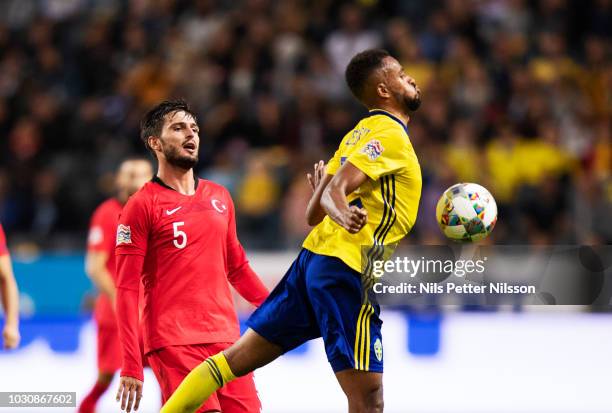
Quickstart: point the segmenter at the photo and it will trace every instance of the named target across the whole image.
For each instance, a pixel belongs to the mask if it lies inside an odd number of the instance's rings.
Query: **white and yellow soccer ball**
[[[497,206],[495,200],[488,190],[478,184],[470,183],[460,183],[452,186],[443,193],[437,204],[436,211],[436,219],[444,235],[452,240],[470,242],[479,241],[487,237],[493,229],[497,220]]]

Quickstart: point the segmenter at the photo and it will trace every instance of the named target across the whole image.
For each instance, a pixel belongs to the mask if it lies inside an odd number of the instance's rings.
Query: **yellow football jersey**
[[[337,257],[358,272],[363,273],[366,268],[366,255],[370,261],[373,250],[378,256],[374,259],[382,259],[382,250],[389,251],[410,231],[416,220],[422,185],[420,165],[409,138],[406,125],[394,115],[382,110],[371,110],[368,117],[361,120],[354,129],[348,132],[342,140],[338,149],[327,165],[326,173],[334,175],[344,162],[349,162],[359,169],[370,178],[347,197],[350,204],[365,208],[368,213],[367,223],[357,234],[351,234],[327,216],[312,230],[303,243],[303,247],[317,254]]]

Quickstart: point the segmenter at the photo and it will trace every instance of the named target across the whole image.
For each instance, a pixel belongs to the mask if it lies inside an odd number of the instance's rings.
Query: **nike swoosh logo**
[[[182,208],[182,206],[180,206],[176,208],[171,210],[166,210],[166,213],[168,216],[173,214],[178,211],[178,210]]]

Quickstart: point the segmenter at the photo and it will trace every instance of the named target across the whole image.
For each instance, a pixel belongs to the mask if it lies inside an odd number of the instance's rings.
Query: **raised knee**
[[[384,409],[384,402],[382,390],[382,385],[365,393],[352,395],[348,398],[349,406],[349,413],[382,413]]]

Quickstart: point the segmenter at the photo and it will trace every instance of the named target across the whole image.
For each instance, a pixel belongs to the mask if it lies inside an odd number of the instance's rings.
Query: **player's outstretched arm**
[[[4,348],[11,349],[18,347],[20,341],[19,326],[19,297],[17,284],[14,277],[10,258],[9,254],[4,254],[0,256],[0,292],[4,311],[6,319],[2,334],[3,338]]]
[[[334,176],[325,173],[326,168],[324,163],[322,160],[314,165],[314,170],[313,174],[307,174],[307,179],[312,190],[313,194],[310,199],[306,210],[306,219],[309,226],[314,226],[320,223],[327,214],[320,204],[322,194],[325,188]]]
[[[351,233],[358,233],[367,221],[367,210],[354,206],[349,206],[347,196],[368,180],[368,176],[350,162],[346,162],[333,177],[323,191],[321,198],[321,206],[329,217],[335,222]]]

